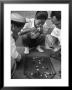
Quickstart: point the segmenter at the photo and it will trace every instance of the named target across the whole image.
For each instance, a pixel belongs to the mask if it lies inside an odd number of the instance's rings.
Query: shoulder
[[[26,23],[27,23],[31,20],[29,18],[26,18]]]
[[[60,35],[61,30],[55,27],[52,32],[51,35],[57,37],[61,36]]]
[[[24,26],[23,29],[27,28],[31,28],[34,27],[34,18],[33,18],[28,19],[27,17],[27,21]]]
[[[34,21],[34,18],[30,18],[30,21]]]
[[[27,20],[26,24],[34,24],[34,18],[28,19],[27,17],[26,22]]]
[[[34,22],[34,18],[26,18],[26,23],[30,23]]]

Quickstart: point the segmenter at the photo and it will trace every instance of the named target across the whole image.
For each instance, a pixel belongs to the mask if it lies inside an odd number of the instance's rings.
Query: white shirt
[[[61,46],[61,29],[60,29],[56,27],[55,27],[52,32],[51,35],[57,38],[58,38],[58,39],[60,43]]]
[[[48,50],[51,46],[53,46],[54,41],[53,40],[52,36],[56,37],[57,39],[58,37],[59,43],[58,47],[56,45],[56,49],[57,48],[60,48],[61,44],[61,30],[57,28],[55,27],[57,26],[55,26],[51,34],[47,34],[45,40],[45,46]]]
[[[27,30],[27,28],[31,28],[35,27],[34,22],[34,20],[36,19],[32,18],[27,20],[29,22],[27,23],[26,23],[21,31],[22,31],[26,28]],[[48,27],[46,23],[44,23],[43,27],[44,31],[46,27],[47,28]]]
[[[12,30],[11,32],[11,57],[14,59],[16,59],[18,55],[18,51],[17,53],[15,42],[12,36]]]

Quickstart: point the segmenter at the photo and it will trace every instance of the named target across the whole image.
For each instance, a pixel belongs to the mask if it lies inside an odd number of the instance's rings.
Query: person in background
[[[20,14],[16,13],[11,13],[11,74],[13,75],[16,68],[16,62],[19,62],[21,59],[21,55],[19,53],[16,48],[15,42],[18,37],[18,35],[16,34],[17,36],[15,38],[14,36],[14,32],[18,33],[16,32],[18,32],[23,28],[25,21],[25,20]]]
[[[51,14],[51,20],[52,22],[55,26],[52,31],[51,34],[47,34],[45,41],[46,49],[51,49],[55,52],[56,52],[61,49],[61,11],[52,11]]]
[[[46,11],[37,11],[35,15],[35,18],[31,18],[28,23],[26,23],[24,27],[21,31],[20,34],[23,33],[28,33],[27,36],[23,37],[23,41],[25,48],[24,54],[25,52],[25,54],[29,54],[29,48],[34,47],[40,52],[44,52],[44,51],[41,47],[41,46],[44,42],[45,36],[44,38],[43,29],[46,25],[46,23],[45,23],[48,17],[48,12]]]

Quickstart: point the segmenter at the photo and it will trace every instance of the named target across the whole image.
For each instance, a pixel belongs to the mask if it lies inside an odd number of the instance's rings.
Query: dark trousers
[[[25,35],[25,36],[22,37],[23,45],[28,47],[31,48],[37,47],[39,45],[43,45],[45,42],[45,36],[44,35],[40,36],[35,39],[33,39],[30,37]]]

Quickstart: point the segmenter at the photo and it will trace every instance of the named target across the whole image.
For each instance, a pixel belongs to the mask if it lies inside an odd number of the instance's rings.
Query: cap
[[[26,19],[21,15],[17,13],[11,13],[11,20],[18,22],[24,23],[25,21],[26,23]]]

